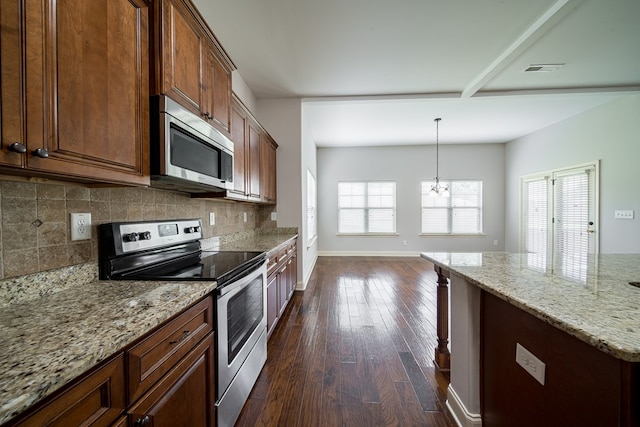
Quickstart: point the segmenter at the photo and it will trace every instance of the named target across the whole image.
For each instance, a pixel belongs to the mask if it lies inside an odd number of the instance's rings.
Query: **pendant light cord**
[[[436,183],[438,183],[439,179],[439,122],[442,118],[437,118],[433,120],[436,122]]]

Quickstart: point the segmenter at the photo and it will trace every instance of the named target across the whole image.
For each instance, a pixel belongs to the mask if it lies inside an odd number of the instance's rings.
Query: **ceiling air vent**
[[[533,64],[529,66],[523,71],[528,72],[553,72],[557,70],[565,64]]]

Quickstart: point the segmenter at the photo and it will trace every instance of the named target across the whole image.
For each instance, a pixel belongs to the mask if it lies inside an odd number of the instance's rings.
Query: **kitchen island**
[[[216,282],[166,281],[98,281],[98,266],[93,262],[0,281],[0,335],[4,341],[0,349],[0,426],[17,415],[59,393],[66,385],[142,337],[215,290]],[[214,246],[219,250],[255,250],[267,252],[296,237],[297,229],[287,229],[225,238],[209,239],[207,250]]]
[[[633,407],[640,397],[640,288],[628,283],[640,281],[640,255],[600,255],[581,260],[559,261],[552,266],[537,254],[491,253],[422,253],[422,257],[432,262],[439,277],[439,287],[444,289],[439,300],[439,348],[436,352],[436,362],[448,360],[447,343],[447,278],[451,281],[451,381],[447,404],[463,425],[506,425],[517,421],[519,425],[535,425],[542,420],[547,424],[560,425],[563,419],[582,425],[635,425],[639,422],[637,404]],[[518,344],[545,364],[545,372],[533,357],[519,355],[521,366],[516,363],[516,348]],[[600,419],[613,424],[597,424]],[[581,419],[589,420],[587,424],[579,424]]]

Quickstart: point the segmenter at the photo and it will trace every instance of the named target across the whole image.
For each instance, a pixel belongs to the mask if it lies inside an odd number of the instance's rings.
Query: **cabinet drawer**
[[[198,343],[204,337],[213,330],[213,304],[212,299],[208,297],[190,308],[133,347],[126,353],[128,360],[128,388],[129,392],[128,399],[130,405],[145,392]]]
[[[125,408],[124,395],[125,388],[124,371],[124,356],[119,356],[94,372],[77,384],[73,386],[17,425],[22,427],[31,426],[89,426],[109,426],[121,415]]]

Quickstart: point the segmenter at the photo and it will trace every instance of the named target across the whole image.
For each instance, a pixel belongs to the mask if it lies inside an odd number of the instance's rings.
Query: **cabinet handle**
[[[181,336],[176,340],[174,340],[170,341],[170,344],[175,344],[179,343],[183,341],[190,335],[190,331],[189,330],[185,330]]]
[[[211,120],[212,120],[213,117],[212,116],[210,113],[211,112],[207,112],[203,113],[203,115],[206,119]]]
[[[10,145],[9,144],[8,150],[13,152],[20,153],[24,153],[27,151],[27,147],[23,144],[18,142],[15,142]]]
[[[140,427],[149,425],[150,421],[150,420],[149,416],[144,416],[143,418],[139,418],[135,421],[135,425],[136,427]]]
[[[42,158],[48,158],[49,155],[47,150],[42,148],[38,148],[32,152],[33,155]]]

